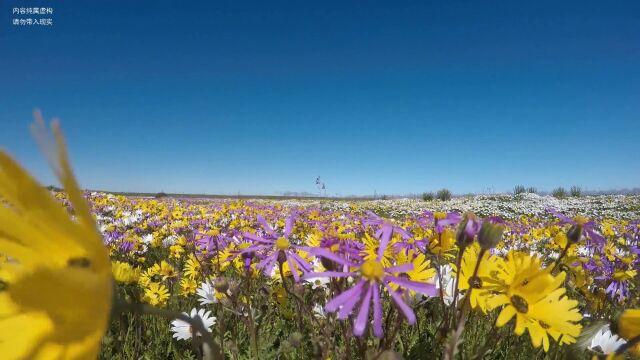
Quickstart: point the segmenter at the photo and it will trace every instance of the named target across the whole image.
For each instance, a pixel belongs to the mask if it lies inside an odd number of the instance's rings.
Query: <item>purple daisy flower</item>
[[[194,241],[196,253],[199,258],[209,258],[219,253],[221,250],[226,248],[228,244],[228,238],[224,234],[212,235],[206,232],[197,232],[194,237]]]
[[[402,239],[407,240],[411,239],[412,235],[405,229],[379,216],[371,211],[367,211],[368,218],[363,220],[362,224],[366,226],[381,226],[374,235],[380,242],[378,250],[378,258],[382,258],[391,238],[391,234],[395,233],[400,235]]]
[[[304,247],[298,245],[292,244],[289,239],[292,233],[293,226],[295,222],[295,212],[285,220],[285,225],[283,233],[279,234],[268,224],[262,215],[257,215],[257,220],[264,231],[264,235],[260,236],[247,232],[243,232],[242,236],[246,239],[252,240],[255,244],[241,251],[240,254],[249,253],[256,253],[261,259],[256,268],[263,271],[266,276],[270,275],[276,263],[280,262],[282,263],[287,262],[295,280],[297,283],[300,279],[297,269],[306,274],[312,270],[312,266],[297,253],[297,250],[304,250]]]
[[[599,276],[595,276],[594,279],[609,282],[605,292],[609,297],[615,300],[622,301],[629,297],[629,282],[634,276],[628,276],[627,271],[633,269],[633,265],[629,266],[617,259],[613,261],[609,261],[605,256],[601,260],[601,265],[598,270],[599,270],[604,274]],[[587,264],[592,265],[593,259]]]
[[[590,239],[596,246],[600,248],[604,245],[606,241],[603,236],[598,233],[596,227],[597,225],[595,221],[584,221],[587,220],[580,217],[579,222],[575,219],[570,218],[563,214],[552,208],[548,208],[547,211],[549,212],[559,219],[561,224],[578,225],[582,227],[582,231],[588,235]]]
[[[450,226],[455,227],[461,222],[463,218],[461,214],[450,212],[452,213],[448,213],[444,219],[440,219],[434,218],[435,229],[437,233],[442,233],[446,227]]]
[[[245,271],[249,272],[251,269],[251,263],[253,259],[256,255],[255,252],[251,251],[248,252],[240,250],[231,250],[232,255],[228,257],[225,261],[229,262],[240,256],[243,261],[243,267]],[[237,249],[246,249],[253,245],[253,241],[249,239],[234,236],[228,240],[227,246],[231,245]],[[248,246],[244,247],[245,243]]]
[[[359,303],[359,307],[353,327],[353,335],[362,337],[369,321],[369,315],[371,307],[373,314],[373,331],[375,336],[381,338],[383,335],[381,293],[385,288],[395,304],[403,314],[411,326],[416,322],[416,317],[412,309],[403,299],[403,294],[410,290],[430,296],[436,296],[436,285],[413,281],[397,275],[412,270],[414,265],[411,263],[388,267],[384,267],[381,263],[381,255],[374,260],[373,259],[358,263],[351,262],[325,248],[313,248],[307,250],[316,256],[326,258],[342,265],[346,268],[357,268],[357,271],[347,271],[341,272],[333,271],[303,274],[303,279],[322,277],[338,278],[353,277],[357,279],[354,286],[331,299],[325,306],[325,311],[329,313],[338,312],[337,319],[346,320]],[[386,230],[382,232],[378,231],[380,243],[381,254],[385,250],[382,244],[388,244],[392,233],[391,226],[386,223],[382,225]],[[399,287],[394,291],[389,285],[393,283]]]

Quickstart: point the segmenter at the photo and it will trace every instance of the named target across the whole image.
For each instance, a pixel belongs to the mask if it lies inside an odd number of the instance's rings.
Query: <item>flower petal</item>
[[[373,288],[371,285],[368,289],[362,302],[357,318],[354,324],[353,331],[354,336],[362,336],[366,328],[368,322],[369,312]]]

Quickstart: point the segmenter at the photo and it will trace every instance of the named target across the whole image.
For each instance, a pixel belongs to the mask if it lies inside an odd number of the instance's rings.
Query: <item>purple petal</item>
[[[385,271],[390,273],[401,272],[405,272],[412,271],[414,267],[415,266],[411,263],[405,263],[407,264],[403,264],[391,267],[385,269]]]
[[[310,264],[296,253],[290,252],[290,256],[292,256],[294,260],[299,266],[303,272],[310,272],[312,269],[312,265]]]
[[[379,285],[375,284],[377,285],[372,286],[373,290],[372,298],[373,296],[373,307],[374,331],[374,335],[379,338],[383,338],[382,317],[382,308],[380,298],[380,294]]]
[[[369,314],[369,309],[372,295],[373,287],[369,286],[361,305],[357,318],[354,324],[353,331],[354,336],[362,336],[366,328],[368,322]]]
[[[471,239],[474,238],[477,233],[478,233],[481,226],[481,222],[477,220],[473,219],[468,219],[465,225],[464,232],[464,233],[467,237]]]
[[[369,210],[366,211],[368,218],[364,219],[361,223],[366,226],[369,225],[377,225],[382,223],[383,219],[379,216]]]
[[[361,297],[355,296],[351,298],[343,304],[338,313],[337,319],[344,320],[350,315],[358,301],[359,301]]]
[[[305,274],[301,277],[305,280],[314,278],[327,277],[333,278],[334,277],[343,277],[354,276],[357,274],[354,272],[345,272],[330,271],[326,272],[312,272]]]
[[[411,234],[408,232],[403,228],[398,226],[394,226],[393,229],[396,233],[400,234],[403,239],[407,240],[412,238]]]
[[[607,242],[606,241],[600,234],[596,232],[592,229],[588,228],[585,228],[586,232],[590,235],[591,239],[598,245],[603,245]]]
[[[258,269],[263,269],[263,271],[266,276],[270,276],[271,273],[276,260],[277,260],[276,256],[279,252],[274,252],[274,253],[268,256],[259,263],[256,267]]]
[[[293,225],[295,221],[295,214],[290,215],[285,221],[284,237],[287,238],[290,236],[293,228]]]
[[[365,280],[360,280],[355,286],[345,291],[339,295],[335,297],[325,305],[325,311],[330,312],[335,312],[340,306],[344,304],[348,301],[353,297],[360,297],[363,287],[366,282]]]
[[[437,224],[438,228],[443,228],[447,226],[459,224],[460,220],[459,218],[446,218],[444,219],[438,220]]]
[[[274,241],[272,240],[265,239],[254,234],[248,232],[244,232],[242,233],[243,237],[244,237],[254,241],[263,243],[268,244],[274,244]]]
[[[409,279],[393,276],[385,276],[384,281],[394,283],[406,288],[432,297],[437,295],[437,290],[434,284],[420,282],[408,280]]]
[[[269,245],[256,245],[249,247],[238,252],[238,254],[241,254],[254,252],[268,248],[270,248],[273,246]]]
[[[555,216],[564,224],[575,224],[575,221],[572,219],[568,217],[563,214],[552,208],[547,208],[547,211],[554,215]]]
[[[294,267],[294,263],[292,260],[290,255],[285,253],[286,259],[288,264],[290,268],[290,270],[294,278],[295,282],[299,282],[300,278],[297,270],[295,266]]]
[[[384,252],[386,249],[390,240],[392,232],[392,226],[388,224],[384,224],[382,228],[382,233],[380,237],[380,242],[378,250],[378,256],[377,260],[379,261],[383,258]]]
[[[358,266],[356,264],[345,259],[327,249],[323,248],[319,248],[301,247],[300,249],[309,253],[317,257],[323,257],[327,259],[331,260],[339,264],[354,267]]]
[[[398,294],[385,283],[385,286],[395,303],[400,309],[403,313],[407,320],[410,325],[412,325],[416,322],[416,318],[414,313],[412,309],[404,302],[399,294]]]
[[[259,223],[268,234],[273,235],[275,236],[274,231],[271,227],[266,221],[264,217],[262,215],[258,215],[257,218],[258,223]]]

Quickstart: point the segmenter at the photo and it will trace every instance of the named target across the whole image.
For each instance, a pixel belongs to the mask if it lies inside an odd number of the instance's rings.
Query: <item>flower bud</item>
[[[472,243],[473,243],[475,235],[477,234],[480,225],[478,220],[473,213],[466,213],[463,218],[458,227],[456,235],[456,239],[457,245],[461,248],[465,248]]]
[[[478,241],[482,249],[490,249],[494,247],[501,241],[503,233],[505,228],[502,224],[496,224],[489,221],[485,221],[482,225],[478,234]]]
[[[568,231],[566,236],[570,243],[577,243],[580,239],[582,235],[582,232],[583,228],[581,224],[574,224]]]
[[[225,277],[221,277],[219,278],[217,278],[214,282],[214,289],[219,292],[222,293],[226,293],[229,288],[229,284]]]
[[[240,283],[236,281],[233,281],[229,286],[229,293],[230,293],[232,297],[234,297],[238,295],[240,291]]]

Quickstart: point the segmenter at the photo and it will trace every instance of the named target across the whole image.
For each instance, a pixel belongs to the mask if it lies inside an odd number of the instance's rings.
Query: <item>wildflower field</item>
[[[579,358],[612,352],[636,335],[613,334],[609,324],[625,309],[639,307],[637,267],[640,242],[640,197],[606,196],[561,200],[533,195],[469,198],[452,202],[400,200],[358,202],[310,201],[195,201],[142,199],[91,193],[90,203],[110,252],[119,296],[174,310],[201,314],[228,358],[333,358],[393,358],[398,355],[411,359],[452,357],[469,358]],[[191,334],[186,323],[126,315],[113,319],[102,348],[104,358],[149,356],[196,357],[189,340]]]
[[[501,359],[622,358],[640,356],[640,299],[638,270],[640,246],[640,196],[599,196],[562,199],[531,194],[464,197],[448,201],[390,200],[349,202],[326,200],[223,200],[127,197],[80,190],[68,163],[63,138],[55,124],[53,137],[39,120],[33,129],[65,191],[54,193],[41,186],[7,154],[0,152],[0,253],[3,259],[0,268],[0,353],[3,359],[37,358],[42,359],[222,359]]]

